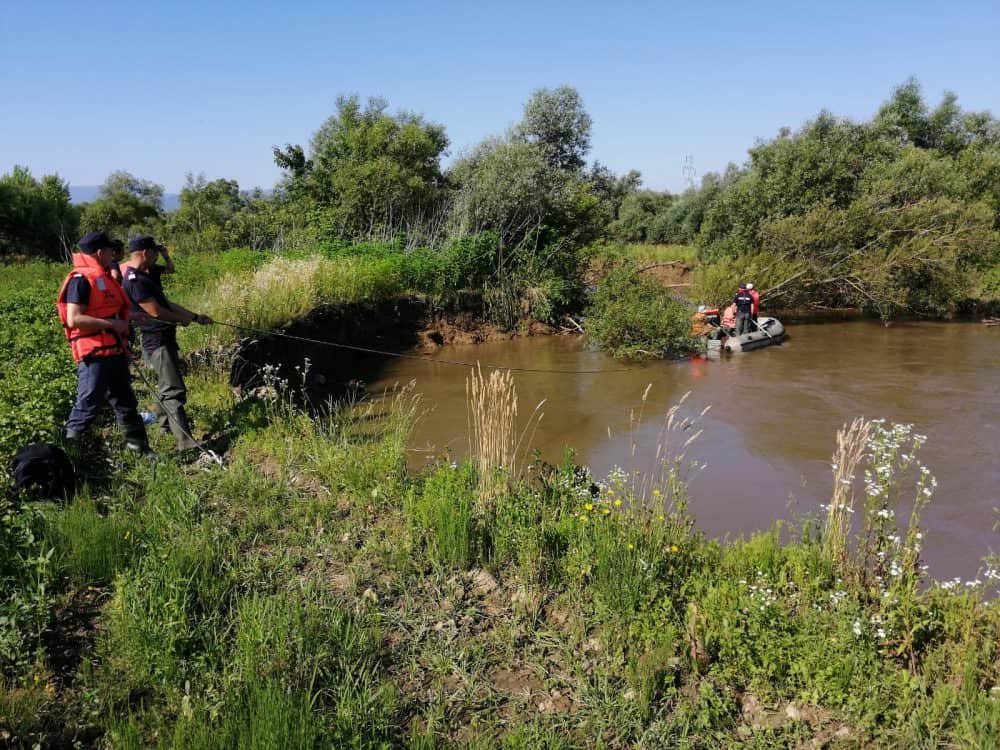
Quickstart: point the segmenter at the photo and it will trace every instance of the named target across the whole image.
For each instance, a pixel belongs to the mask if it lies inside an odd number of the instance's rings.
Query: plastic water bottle
[[[149,426],[153,425],[157,420],[157,415],[151,412],[142,411],[139,414],[141,418],[144,425]]]

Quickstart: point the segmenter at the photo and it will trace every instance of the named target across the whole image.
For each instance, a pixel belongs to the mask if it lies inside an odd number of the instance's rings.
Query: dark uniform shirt
[[[748,315],[751,313],[753,305],[753,298],[747,290],[740,290],[736,295],[734,299],[738,314],[743,315]]]
[[[131,302],[133,312],[142,312],[140,303],[155,300],[160,307],[167,309],[171,307],[165,296],[161,282],[162,266],[154,266],[144,272],[126,265],[123,277],[123,289]],[[169,344],[176,345],[176,325],[151,319],[151,322],[139,326],[142,336],[142,347],[145,352],[151,353],[161,346]]]
[[[69,304],[77,304],[85,307],[89,305],[91,288],[88,280],[83,275],[77,275],[72,278],[66,288],[65,302]]]

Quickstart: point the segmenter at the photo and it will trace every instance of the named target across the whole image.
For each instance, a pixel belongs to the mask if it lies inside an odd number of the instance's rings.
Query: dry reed
[[[832,470],[834,481],[833,493],[829,507],[824,534],[824,551],[835,564],[842,564],[847,560],[851,521],[855,503],[854,482],[857,468],[864,457],[871,433],[872,423],[861,417],[854,419],[850,426],[845,425],[836,434],[837,445],[832,457]]]
[[[518,476],[518,460],[529,448],[534,431],[544,415],[540,412],[544,400],[536,406],[520,435],[517,434],[518,399],[511,371],[495,369],[486,376],[479,363],[466,380],[467,412],[471,456],[478,472],[482,496],[487,502],[493,500],[506,483]]]
[[[686,479],[682,483],[686,488],[687,472],[701,470],[702,466],[687,462],[687,449],[704,433],[699,423],[712,407],[708,405],[695,415],[679,418],[679,411],[692,393],[688,391],[666,411],[656,441],[654,460],[655,468],[651,471],[633,470],[630,474],[630,491],[633,498],[649,501],[655,488],[667,493],[662,501],[673,503],[687,500],[676,496],[680,486],[677,480]],[[649,384],[644,391],[638,409],[631,409],[629,422],[630,440],[630,455],[634,466],[640,442],[639,436],[647,402],[653,384]]]

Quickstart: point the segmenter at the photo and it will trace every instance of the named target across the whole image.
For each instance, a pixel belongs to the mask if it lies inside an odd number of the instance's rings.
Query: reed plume
[[[518,475],[518,460],[522,450],[526,452],[530,444],[529,429],[532,437],[543,415],[540,410],[544,400],[537,405],[520,435],[517,434],[518,399],[511,371],[495,369],[486,376],[479,363],[466,380],[467,412],[471,456],[478,472],[482,498],[491,503],[508,482]]]
[[[845,425],[837,432],[836,439],[837,445],[832,457],[831,465],[834,482],[833,492],[828,510],[824,534],[824,544],[825,552],[835,564],[841,564],[846,561],[848,554],[847,546],[851,528],[850,516],[854,513],[855,498],[853,485],[857,468],[864,456],[871,433],[872,422],[860,417],[854,419],[850,426]]]

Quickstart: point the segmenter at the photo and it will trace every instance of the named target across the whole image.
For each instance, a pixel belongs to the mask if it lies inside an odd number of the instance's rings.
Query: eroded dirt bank
[[[304,392],[310,402],[319,403],[349,395],[380,376],[389,357],[375,352],[426,353],[450,344],[474,344],[529,336],[577,333],[573,328],[555,327],[526,318],[515,330],[507,330],[487,321],[481,296],[469,293],[447,308],[436,307],[428,298],[415,297],[318,307],[307,316],[288,325],[276,336],[245,338],[238,346],[232,361],[230,380],[233,386],[244,390],[265,387],[277,380],[285,381],[297,391]]]

